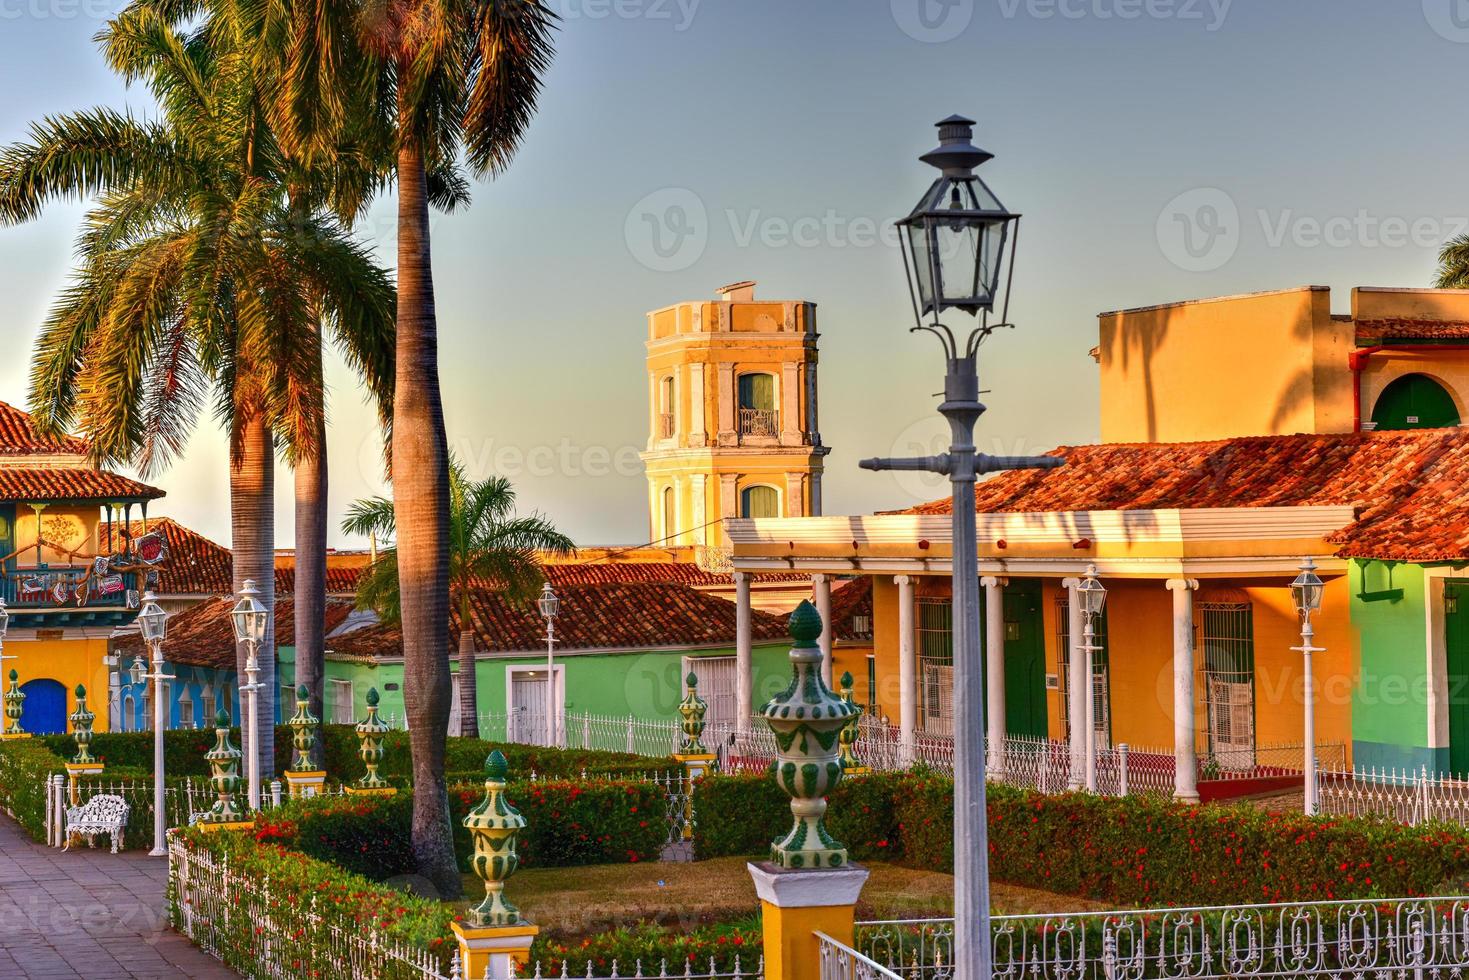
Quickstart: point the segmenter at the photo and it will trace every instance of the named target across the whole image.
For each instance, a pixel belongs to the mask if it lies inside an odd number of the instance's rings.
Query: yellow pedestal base
[[[73,776],[88,776],[101,774],[104,770],[104,764],[100,762],[86,763],[73,763],[69,762],[65,764],[66,771]]]
[[[325,783],[326,774],[325,770],[300,772],[286,770],[284,774],[287,781],[289,795],[293,798],[308,798],[313,797],[321,793]]]
[[[508,980],[512,962],[518,967],[528,963],[530,947],[540,930],[538,926],[528,923],[511,926],[480,928],[465,923],[455,922],[450,924],[458,940],[462,975],[466,978],[481,978],[488,976],[496,980]]]
[[[820,945],[814,934],[819,931],[849,946],[854,940],[855,905],[868,875],[866,869],[853,865],[834,869],[812,870],[787,870],[768,862],[748,864],[761,903],[765,980],[821,980]]]
[[[225,831],[254,830],[254,821],[228,822],[209,822],[201,821],[193,826],[203,831],[209,833]]]
[[[862,776],[870,774],[874,771],[869,766],[858,766],[844,769],[843,776]]]
[[[32,737],[31,733],[23,732],[21,733],[0,733],[0,740],[11,740],[28,739]]]
[[[396,794],[397,790],[393,787],[375,788],[363,788],[349,785],[343,787],[345,793],[358,796],[390,796]]]

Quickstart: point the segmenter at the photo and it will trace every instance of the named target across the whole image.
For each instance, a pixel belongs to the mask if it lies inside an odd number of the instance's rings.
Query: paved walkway
[[[0,813],[0,978],[24,977],[63,980],[119,980],[125,978],[208,980],[238,976],[167,927],[165,907],[166,858],[149,858],[142,850],[113,855],[104,850],[61,851],[33,843],[10,818]]]

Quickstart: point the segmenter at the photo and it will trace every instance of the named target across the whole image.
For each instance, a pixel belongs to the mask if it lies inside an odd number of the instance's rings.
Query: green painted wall
[[[1421,565],[1398,565],[1393,571],[1392,586],[1405,592],[1401,601],[1364,602],[1357,597],[1363,589],[1364,564],[1355,560],[1350,565],[1351,619],[1356,637],[1358,657],[1358,681],[1353,690],[1353,762],[1360,767],[1437,768],[1446,763],[1446,747],[1430,747],[1427,743],[1427,662],[1425,573]],[[1367,590],[1385,589],[1387,572],[1381,564],[1367,567]]]

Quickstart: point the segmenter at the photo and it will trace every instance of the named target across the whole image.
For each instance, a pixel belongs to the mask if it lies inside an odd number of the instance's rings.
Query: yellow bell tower
[[[698,549],[699,559],[716,565],[727,545],[720,521],[733,517],[789,517],[820,515],[823,458],[830,450],[821,443],[817,411],[817,332],[814,302],[755,299],[755,282],[741,282],[718,289],[716,300],[686,302],[648,313],[649,440],[643,456],[648,477],[651,538],[665,547]]]

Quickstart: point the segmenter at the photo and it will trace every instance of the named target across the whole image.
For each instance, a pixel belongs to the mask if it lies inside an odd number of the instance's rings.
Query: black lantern
[[[919,158],[942,172],[910,215],[899,222],[904,258],[919,329],[935,327],[944,310],[957,309],[974,316],[985,315],[984,330],[1002,288],[1001,277],[1009,275],[1005,250],[1012,266],[1019,215],[1008,212],[974,170],[993,156],[972,144],[974,121],[955,115],[938,123],[940,146]],[[1007,309],[1003,306],[999,326],[1007,321]]]
[[[1299,567],[1300,571],[1290,587],[1298,614],[1303,622],[1308,621],[1313,614],[1320,609],[1324,593],[1324,584],[1317,574],[1314,560],[1308,556]]]
[[[268,624],[268,612],[258,599],[259,592],[253,580],[246,580],[240,594],[240,598],[230,613],[237,643],[249,643],[257,645],[263,642]]]

